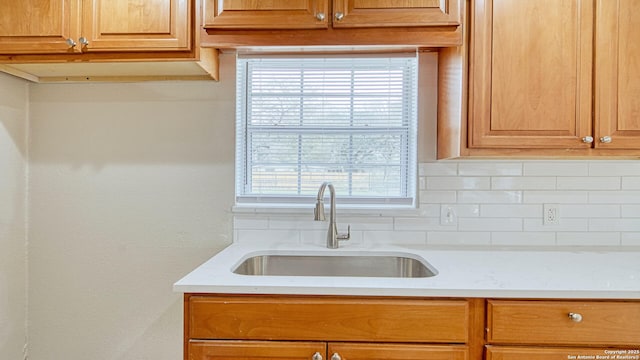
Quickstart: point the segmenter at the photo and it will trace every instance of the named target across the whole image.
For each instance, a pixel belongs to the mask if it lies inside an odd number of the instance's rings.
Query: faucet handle
[[[348,225],[348,229],[347,234],[338,234],[336,238],[339,240],[349,240],[350,238],[350,225]]]

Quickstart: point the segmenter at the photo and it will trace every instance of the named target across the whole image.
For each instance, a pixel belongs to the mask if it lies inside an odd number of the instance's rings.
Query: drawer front
[[[488,323],[487,341],[491,343],[518,344],[597,345],[640,345],[640,302],[590,301],[517,301],[489,300],[487,309]],[[569,314],[575,314],[573,320]]]
[[[225,296],[204,295],[188,297],[186,315],[189,322],[187,329],[189,338],[194,339],[296,340],[417,342],[466,343],[468,337],[469,305],[466,300],[404,299],[348,297],[266,296]]]
[[[488,346],[486,351],[487,355],[486,360],[520,360],[524,359],[531,360],[557,360],[580,359],[623,359],[636,360],[640,359],[640,351],[638,348],[634,349],[625,349],[621,348],[611,349],[577,348],[546,348],[524,347],[516,347]]]

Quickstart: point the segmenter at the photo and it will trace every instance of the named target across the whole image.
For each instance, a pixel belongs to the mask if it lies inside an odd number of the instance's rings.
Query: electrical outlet
[[[559,204],[543,204],[543,225],[559,225],[560,221]]]

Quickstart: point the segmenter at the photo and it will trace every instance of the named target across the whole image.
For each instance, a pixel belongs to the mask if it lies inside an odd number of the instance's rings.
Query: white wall
[[[26,339],[26,288],[25,284],[26,274],[26,192],[27,146],[26,142],[28,107],[28,87],[25,81],[0,73],[0,359],[22,359],[23,349]]]
[[[29,360],[119,360],[132,359],[176,360],[182,358],[182,297],[172,291],[171,284],[231,242],[231,216],[229,212],[234,200],[234,57],[224,55],[220,82],[174,82],[118,84],[40,84],[31,86],[31,103],[29,286]]]

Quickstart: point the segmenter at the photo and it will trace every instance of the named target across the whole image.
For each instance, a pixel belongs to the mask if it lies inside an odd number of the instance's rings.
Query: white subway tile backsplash
[[[343,245],[374,245],[379,243],[394,244],[472,246],[605,246],[640,247],[640,160],[570,160],[554,161],[532,160],[515,161],[467,160],[448,160],[419,164],[419,208],[409,211],[381,210],[368,216],[356,211],[343,211],[338,214],[339,231],[343,233],[350,224],[352,240]],[[254,212],[238,212],[234,217],[234,239],[238,242],[286,241],[325,245],[328,222],[314,222],[310,213],[304,216],[286,209],[271,211],[262,209]],[[559,225],[543,224],[543,204],[556,204],[559,208]],[[454,219],[446,222],[450,209]]]
[[[543,209],[542,205],[509,204],[503,205],[501,204],[484,204],[480,206],[480,216],[484,217],[497,218],[507,217],[508,218],[530,218],[541,217],[543,213]]]
[[[640,232],[640,221],[637,219],[622,218],[620,219],[589,219],[589,231],[612,232],[618,231],[633,232]]]
[[[475,203],[481,204],[486,203],[522,203],[522,191],[458,191],[458,203],[464,204]]]
[[[464,176],[519,176],[523,174],[523,168],[522,163],[506,162],[492,162],[476,161],[464,162],[465,161],[459,163],[458,167],[459,175]]]
[[[513,189],[522,190],[556,190],[556,177],[493,177],[491,180],[491,188],[495,190],[515,190]]]
[[[540,191],[532,190],[530,191],[524,191],[524,203],[575,203],[587,203],[588,199],[588,191]]]
[[[589,171],[588,164],[587,162],[582,162],[572,161],[568,162],[562,161],[549,161],[539,162],[524,162],[524,176],[587,176]]]
[[[419,197],[419,201],[422,205],[423,203],[427,204],[450,203],[457,202],[457,195],[456,191],[420,191]]]
[[[561,232],[557,234],[557,244],[560,246],[615,246],[620,245],[620,233],[614,232]]]
[[[556,244],[556,234],[552,232],[495,232],[491,234],[491,244],[498,246],[552,246]]]
[[[620,177],[557,177],[557,189],[564,190],[619,190],[621,187]]]
[[[640,204],[640,191],[628,190],[630,191],[593,191],[589,193],[589,203],[600,204]]]
[[[640,190],[640,176],[636,176],[638,177],[622,177],[622,189],[627,190]]]
[[[587,219],[582,219],[562,218],[562,214],[561,216],[560,223],[556,225],[549,225],[543,224],[542,217],[535,219],[524,219],[524,231],[531,232],[564,232],[568,231],[581,232],[585,232],[589,230],[589,225]]]
[[[559,209],[560,217],[563,218],[619,218],[621,213],[620,209],[620,205],[602,205],[582,204],[578,205],[560,204]]]
[[[456,176],[458,169],[458,163],[454,162],[437,162],[433,163],[423,163],[419,164],[419,176]]]
[[[427,236],[427,244],[432,245],[490,245],[491,241],[491,233],[487,232],[429,232]]]
[[[462,190],[466,189],[477,190],[486,190],[490,189],[490,177],[427,177],[427,190]]]
[[[617,161],[606,160],[602,161],[594,161],[589,163],[589,176],[640,176],[640,161],[635,160],[631,161]]]
[[[626,246],[640,246],[640,232],[625,232],[621,234],[621,245]]]
[[[457,228],[447,225],[442,225],[439,217],[435,218],[396,218],[394,224],[394,230],[403,231],[411,230],[428,231],[441,231],[454,230]]]
[[[363,240],[364,244],[368,245],[384,243],[385,244],[419,245],[426,245],[426,232],[422,231],[365,231],[363,234]]]
[[[626,218],[638,218],[638,221],[640,221],[640,204],[638,205],[622,205],[621,207],[622,213],[621,217]]]
[[[460,218],[458,221],[458,227],[459,231],[523,231],[523,219],[519,218]]]

